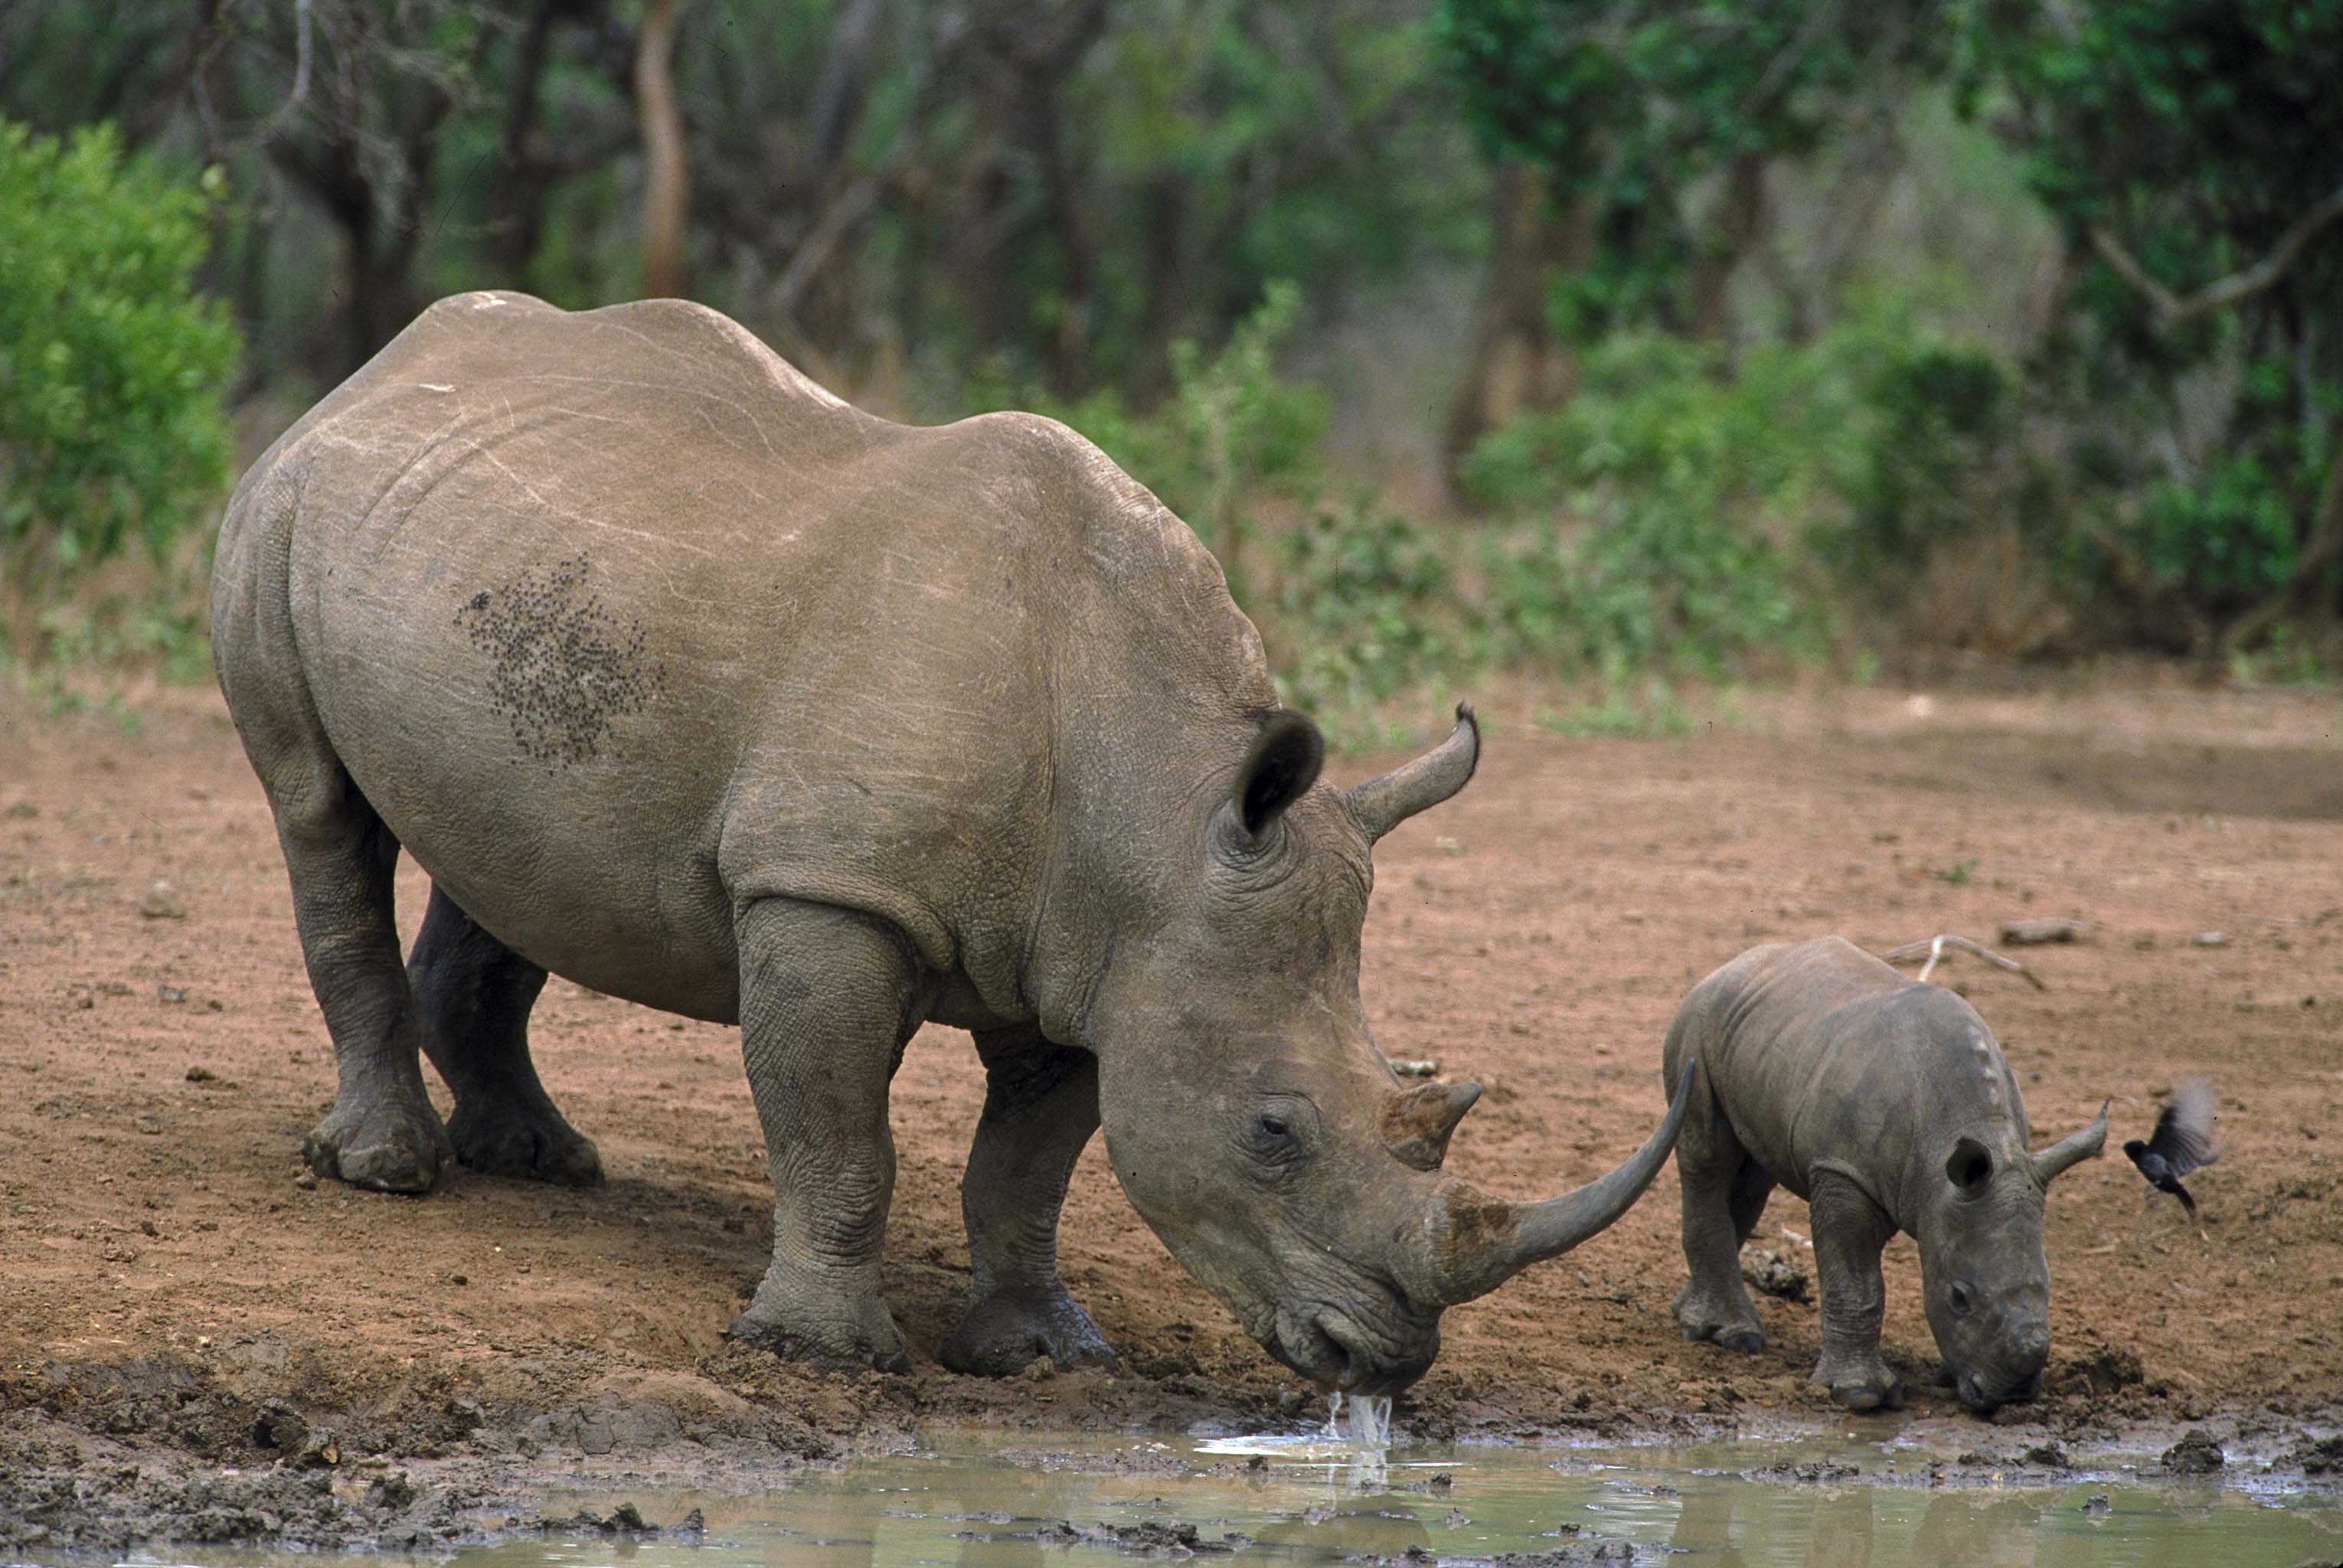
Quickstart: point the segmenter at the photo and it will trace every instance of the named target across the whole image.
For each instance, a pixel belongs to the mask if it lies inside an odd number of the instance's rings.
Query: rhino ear
[[[1957,1140],[1946,1165],[1946,1173],[1949,1181],[1963,1196],[1974,1196],[1985,1191],[1994,1173],[1994,1161],[1990,1151],[1975,1139],[1965,1135]]]
[[[1313,785],[1322,764],[1325,747],[1320,731],[1309,718],[1294,710],[1280,709],[1266,716],[1236,777],[1231,804],[1246,834],[1256,837]]]

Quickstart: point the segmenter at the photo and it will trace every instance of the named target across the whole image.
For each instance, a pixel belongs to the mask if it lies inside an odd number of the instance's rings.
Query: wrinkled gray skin
[[[1056,1221],[1072,1164],[1102,1121],[1113,1169],[1142,1217],[1274,1356],[1324,1385],[1389,1392],[1431,1363],[1441,1312],[1610,1224],[1664,1162],[1684,1102],[1625,1165],[1573,1195],[1517,1206],[1481,1196],[1438,1168],[1476,1085],[1401,1086],[1367,1031],[1356,989],[1373,839],[1464,784],[1479,752],[1470,718],[1424,759],[1350,791],[1314,785],[1322,748],[1309,720],[1278,707],[1256,636],[1192,533],[1090,445],[1054,422],[1011,413],[930,429],[895,426],[839,403],[721,315],[664,300],[572,316],[518,295],[443,300],[288,432],[245,477],[221,530],[214,589],[216,659],[232,713],[276,814],[306,959],[337,1051],[338,1092],[305,1151],[318,1172],[379,1190],[427,1191],[448,1164],[572,1183],[598,1180],[598,1156],[548,1099],[528,1055],[527,1017],[547,974],[705,1020],[738,1021],[776,1189],[774,1259],[735,1335],[828,1366],[904,1367],[906,1344],[880,1294],[880,1251],[894,1176],[888,1086],[911,1032],[929,1019],[970,1030],[990,1081],[962,1187],[975,1295],[942,1360],[968,1372],[1112,1363],[1111,1352],[1058,1277]],[[403,845],[434,881],[421,936],[402,966],[391,914],[393,861]],[[455,1091],[445,1128],[424,1093],[418,1050]]]
[[[1763,1329],[1739,1272],[1738,1255],[1777,1184],[1808,1201],[1820,1286],[1822,1352],[1814,1378],[1851,1410],[1896,1403],[1898,1382],[1880,1356],[1882,1248],[1898,1230],[1917,1241],[1926,1314],[1951,1383],[1966,1404],[1981,1412],[2035,1394],[2048,1353],[2048,1272],[2040,1238],[2046,1184],[2074,1162],[2098,1154],[2106,1133],[2105,1106],[2090,1127],[2038,1153],[2028,1153],[2029,1131],[2020,1092],[1991,1030],[1961,997],[1911,979],[1836,937],[1755,948],[1705,978],[1684,1000],[1668,1032],[1664,1070],[1669,1081],[1698,1070],[1678,1150],[1688,1282],[1674,1303],[1684,1337],[1751,1352],[1763,1346]]]

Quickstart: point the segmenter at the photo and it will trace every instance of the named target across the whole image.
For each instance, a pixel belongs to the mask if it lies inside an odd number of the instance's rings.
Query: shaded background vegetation
[[[198,540],[230,475],[231,425],[247,455],[444,292],[507,286],[574,307],[682,293],[731,313],[842,394],[899,417],[930,420],[1014,402],[1067,417],[1165,496],[1220,554],[1294,699],[1363,733],[1399,694],[1513,669],[1594,694],[1564,721],[1666,722],[1682,681],[2148,649],[2247,672],[2320,668],[2343,591],[2343,0],[14,0],[0,23],[0,548],[8,653],[22,668],[140,649],[196,669]],[[134,543],[167,568],[158,580],[92,571]]]

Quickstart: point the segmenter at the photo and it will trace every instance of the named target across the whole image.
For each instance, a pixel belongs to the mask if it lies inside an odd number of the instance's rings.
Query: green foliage
[[[1449,597],[1453,575],[1438,542],[1408,518],[1380,510],[1372,498],[1363,498],[1346,508],[1323,509],[1283,538],[1283,573],[1273,630],[1292,653],[1280,681],[1286,699],[1307,710],[1353,726],[1370,721],[1376,707],[1409,686],[1457,668],[1458,645],[1442,628],[1458,613]]]
[[[1899,338],[1875,355],[1859,351],[1848,362],[1857,376],[1858,452],[1845,486],[1846,524],[1830,540],[1836,563],[1851,577],[1869,577],[1919,563],[1934,542],[1968,531],[1996,501],[1992,488],[2006,460],[2016,400],[2010,377],[1990,354],[1974,346]],[[1843,329],[1825,340],[1828,348],[1847,348]]]
[[[1443,628],[1463,618],[1442,543],[1410,519],[1383,508],[1372,495],[1330,502],[1316,454],[1330,412],[1322,389],[1280,377],[1275,356],[1301,311],[1300,295],[1291,284],[1276,283],[1216,352],[1183,341],[1172,348],[1172,393],[1150,413],[1135,415],[1119,394],[1101,392],[1071,404],[1058,404],[1031,387],[1017,395],[997,383],[983,390],[981,404],[1030,407],[1062,420],[1090,438],[1185,519],[1217,555],[1239,601],[1263,628],[1276,675],[1287,699],[1327,719],[1341,739],[1373,734],[1375,708],[1410,684],[1458,668],[1459,645]],[[1276,549],[1269,561],[1252,561],[1254,541],[1274,531]],[[1277,518],[1296,514],[1302,521],[1281,527]]]
[[[1638,683],[1612,682],[1604,688],[1600,699],[1565,710],[1543,710],[1538,716],[1539,728],[1558,735],[1640,738],[1675,736],[1690,733],[1696,722],[1693,709],[1673,685],[1658,675],[1649,675]]]
[[[1465,463],[1465,480],[1483,500],[1516,512],[1530,508],[1565,510],[1574,526],[1550,519],[1493,540],[1486,552],[1488,626],[1500,658],[1614,680],[1644,668],[1680,668],[1715,678],[1749,656],[1811,653],[1819,648],[1823,618],[1794,580],[1792,548],[1812,499],[1824,490],[1818,446],[1829,407],[1815,357],[1781,349],[1753,362],[1750,375],[1736,382],[1717,376],[1711,354],[1674,338],[1615,337],[1589,355],[1582,391],[1555,414],[1525,417],[1485,438]]]
[[[2343,221],[2299,229],[2336,193],[2336,148],[2343,146],[2343,5],[2288,0],[2117,0],[2077,13],[2054,0],[1986,0],[1967,33],[1963,75],[1971,108],[2013,124],[2030,186],[2089,265],[2067,297],[2069,311],[2036,369],[2042,405],[2077,431],[2069,461],[2081,487],[2098,492],[2108,528],[2162,585],[2215,620],[2244,618],[2283,590],[2318,588],[2297,579],[2305,545],[2323,529],[2343,528],[2343,516],[2320,516],[2330,472],[2343,455]],[[2224,279],[2253,281],[2212,307],[2179,312],[2170,307]],[[2330,612],[2338,602],[2331,573],[2319,598]]]
[[[1241,598],[1249,564],[1248,542],[1259,528],[1252,513],[1266,499],[1302,503],[1316,497],[1322,483],[1315,455],[1331,413],[1322,389],[1283,380],[1276,374],[1276,351],[1293,328],[1302,301],[1292,284],[1278,280],[1215,353],[1185,339],[1171,347],[1172,394],[1151,412],[1136,415],[1121,394],[1105,390],[1071,403],[1060,403],[1037,387],[1013,392],[999,376],[975,391],[977,407],[1027,407],[1059,418],[1091,439],[1187,521],[1217,556]]]
[[[1484,438],[1463,464],[1463,479],[1479,500],[1515,516],[1545,513],[1524,528],[1496,534],[1486,548],[1485,625],[1500,658],[1618,682],[1637,671],[1686,670],[1712,679],[1749,663],[1817,658],[1828,641],[1832,603],[1865,598],[1891,605],[1935,546],[2005,513],[2010,501],[2014,397],[2007,372],[1985,350],[1927,329],[1907,300],[1874,292],[1815,343],[1770,345],[1745,354],[1738,376],[1725,375],[1715,352],[1674,337],[1615,337],[1588,353],[1581,391],[1556,413],[1523,418]]]
[[[196,298],[190,280],[206,250],[206,195],[143,158],[126,158],[109,128],[85,128],[63,142],[0,122],[0,563],[20,586],[39,584],[139,542],[158,555],[219,498],[228,476],[231,439],[218,397],[237,355],[236,337],[219,304]]]
[[[1689,199],[1700,181],[1738,161],[1805,156],[1897,80],[1939,68],[1946,34],[1943,0],[1890,0],[1853,7],[1827,0],[1733,5],[1690,0],[1439,0],[1433,30],[1471,126],[1491,154],[1524,160],[1547,171],[1558,200],[1587,204],[1595,241],[1592,256],[1557,286],[1555,314],[1575,337],[1652,325],[1677,331],[1697,323],[1702,307],[1683,296],[1687,270],[1746,241],[1733,235],[1734,218],[1693,216]]]

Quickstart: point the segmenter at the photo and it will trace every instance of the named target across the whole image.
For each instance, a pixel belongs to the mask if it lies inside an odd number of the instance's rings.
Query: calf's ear
[[[1965,1135],[1957,1140],[1946,1165],[1946,1174],[1952,1185],[1965,1196],[1974,1196],[1983,1191],[1990,1181],[1994,1170],[1993,1155],[1984,1145],[1973,1138]]]

